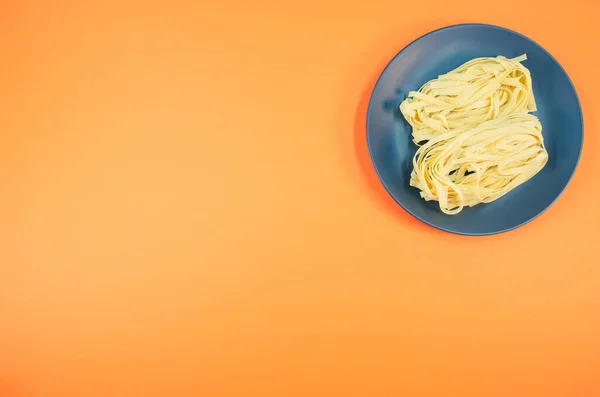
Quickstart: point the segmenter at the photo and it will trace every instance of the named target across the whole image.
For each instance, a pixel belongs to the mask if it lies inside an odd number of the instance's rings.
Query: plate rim
[[[585,137],[584,131],[585,131],[582,107],[577,91],[570,77],[565,69],[552,54],[541,45],[532,39],[518,32],[511,29],[496,25],[483,23],[460,23],[441,27],[424,34],[418,37],[405,46],[391,58],[380,74],[371,92],[367,108],[365,124],[366,130],[365,136],[370,159],[373,167],[379,180],[389,195],[401,208],[416,219],[436,229],[457,235],[466,236],[489,236],[508,232],[514,230],[523,226],[534,220],[547,211],[562,195],[571,181],[579,165]],[[384,74],[395,60],[407,49],[418,41],[432,34],[442,31],[465,27],[486,27],[506,31],[521,37],[537,46],[549,56],[558,66],[565,76],[574,93],[579,113],[579,117],[581,124],[581,144],[578,150],[575,165],[563,188],[549,204],[538,213],[530,218],[514,226],[495,231],[488,232],[474,233],[462,232],[439,226],[417,215],[403,205],[391,192],[386,183],[382,178],[374,159],[369,136],[369,121],[372,113],[371,108],[373,101],[373,97],[379,85]]]

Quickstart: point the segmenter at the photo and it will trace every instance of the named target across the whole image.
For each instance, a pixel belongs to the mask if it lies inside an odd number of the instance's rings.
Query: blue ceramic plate
[[[366,128],[368,148],[375,169],[382,183],[393,198],[408,212],[423,222],[445,231],[467,235],[489,235],[514,229],[534,219],[551,205],[566,187],[576,167],[582,147],[583,127],[581,108],[574,88],[566,73],[553,56],[536,43],[519,33],[496,26],[476,24],[464,24],[439,29],[417,39],[397,54],[384,70],[376,84],[369,103]],[[542,122],[544,139],[549,156],[547,165],[530,180],[494,202],[465,208],[459,214],[451,216],[442,213],[436,201],[427,202],[420,197],[418,189],[409,185],[413,157],[417,148],[411,140],[411,129],[399,111],[398,106],[406,98],[409,91],[418,90],[425,82],[453,69],[473,58],[503,56],[510,58],[526,53],[529,58],[523,63],[531,72],[538,111],[534,113]]]

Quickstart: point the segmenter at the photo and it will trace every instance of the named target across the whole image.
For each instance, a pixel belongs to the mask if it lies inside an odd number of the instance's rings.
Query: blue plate
[[[496,26],[477,24],[465,24],[442,28],[420,37],[397,54],[383,71],[376,84],[369,103],[366,128],[368,149],[375,169],[382,183],[392,197],[408,212],[420,220],[441,230],[464,235],[487,235],[508,231],[529,222],[549,207],[565,189],[576,167],[582,149],[583,133],[582,113],[576,92],[566,73],[553,56],[532,40],[516,32]],[[459,214],[451,216],[441,212],[436,201],[427,202],[420,197],[418,189],[409,185],[413,157],[417,148],[411,140],[411,128],[399,111],[398,106],[406,98],[409,91],[418,90],[424,83],[476,57],[492,57],[500,55],[510,58],[527,53],[528,59],[523,64],[531,71],[534,93],[539,111],[534,113],[542,122],[544,139],[549,156],[547,165],[530,180],[494,202],[465,208]]]

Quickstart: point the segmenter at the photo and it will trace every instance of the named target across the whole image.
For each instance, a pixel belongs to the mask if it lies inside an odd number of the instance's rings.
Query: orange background
[[[200,396],[381,396],[600,396],[600,269],[598,227],[600,221],[597,130],[600,57],[597,50],[599,8],[591,1],[570,1],[555,7],[544,1],[335,1],[228,1],[220,5],[207,1],[131,1],[93,2],[84,1],[3,1],[0,14],[0,397]],[[563,64],[578,90],[584,112],[585,140],[580,166],[565,193],[547,213],[520,229],[498,236],[469,238],[443,233],[420,223],[398,208],[380,185],[368,160],[364,131],[366,104],[377,76],[395,53],[415,38],[436,28],[462,22],[493,23],[516,30],[539,42]]]

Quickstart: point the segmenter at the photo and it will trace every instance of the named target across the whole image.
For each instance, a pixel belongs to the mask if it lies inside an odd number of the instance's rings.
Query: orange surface
[[[430,0],[426,3],[399,1],[231,1],[218,5],[208,1],[37,2],[3,1],[0,18],[0,397],[283,396],[479,396],[600,396],[600,300],[598,132],[600,77],[598,5],[590,0],[551,6],[542,1],[500,2]],[[374,81],[390,58],[407,43],[430,30],[450,24],[473,21],[497,24],[522,32],[548,49],[563,64],[578,90],[584,112],[585,140],[580,166],[564,195],[541,218],[511,233],[483,238],[467,238],[442,233],[417,222],[395,205],[379,184],[369,162],[364,137],[365,109]]]

